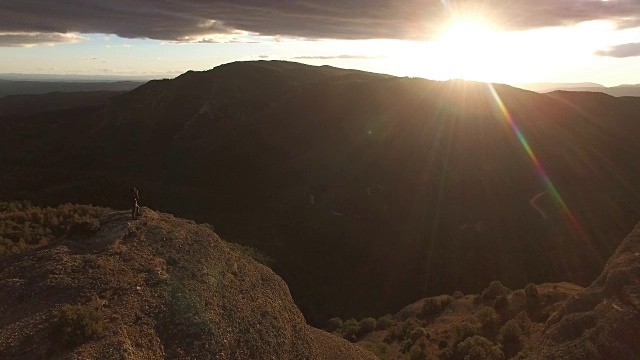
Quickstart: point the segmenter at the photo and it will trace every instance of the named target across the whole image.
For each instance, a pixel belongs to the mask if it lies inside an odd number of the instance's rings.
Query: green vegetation
[[[381,317],[377,320],[376,326],[376,330],[386,330],[390,327],[396,324],[396,320],[394,319],[392,315],[388,314]]]
[[[0,202],[0,257],[18,253],[46,245],[55,238],[67,235],[83,235],[97,231],[100,227],[100,218],[106,214],[109,210],[105,208],[96,207],[88,205],[80,205],[68,204],[60,205],[54,208],[49,207],[43,208],[33,206],[28,202]]]
[[[433,297],[425,299],[422,306],[420,313],[417,317],[424,318],[431,316],[438,315],[452,302],[452,296],[439,296],[437,297]]]
[[[517,320],[511,318],[500,330],[500,337],[501,343],[519,343],[522,335],[522,331],[519,325]]]
[[[478,312],[477,317],[481,325],[484,332],[489,332],[494,331],[497,324],[498,318],[496,311],[492,308],[488,307],[484,307]]]
[[[458,353],[466,360],[500,360],[504,359],[504,355],[500,347],[493,344],[492,342],[485,338],[480,336],[474,336],[467,339],[458,345],[457,348]]]
[[[79,345],[104,333],[104,321],[102,309],[99,303],[94,301],[87,304],[69,305],[64,305],[52,329],[53,336],[57,338],[63,345],[71,347]]]
[[[483,290],[482,295],[483,300],[492,300],[502,295],[505,295],[509,293],[509,289],[503,286],[503,284],[499,281],[494,281],[490,283],[490,284],[487,288]]]

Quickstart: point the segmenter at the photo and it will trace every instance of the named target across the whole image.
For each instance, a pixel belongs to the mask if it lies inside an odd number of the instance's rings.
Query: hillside
[[[255,247],[276,260],[273,268],[287,283],[298,306],[312,324],[320,325],[333,316],[348,317],[380,316],[419,298],[457,291],[478,292],[496,278],[514,290],[530,283],[569,281],[585,287],[599,274],[606,260],[640,216],[640,165],[636,160],[640,147],[635,135],[640,131],[640,98],[615,98],[604,94],[561,92],[544,95],[507,86],[458,81],[440,82],[276,61],[229,63],[204,72],[189,72],[171,80],[153,81],[90,109],[70,109],[24,118],[7,118],[0,126],[0,199],[26,199],[45,205],[69,202],[90,203],[117,208],[128,208],[127,189],[134,185],[140,189],[143,204],[215,226],[224,238]]]
[[[211,227],[180,219],[144,208],[142,218],[132,221],[128,212],[111,212],[100,219],[100,225],[94,234],[77,231],[52,240],[48,245],[0,259],[0,359],[67,358],[135,359],[193,358],[204,359],[374,359],[373,355],[340,339],[310,327],[292,301],[286,284],[270,270],[232,249],[213,232]]]
[[[601,275],[586,289],[571,283],[531,284],[520,290],[510,290],[495,280],[480,294],[466,295],[460,292],[423,299],[405,307],[394,315],[386,315],[378,319],[366,318],[359,321],[334,318],[329,321],[326,329],[376,353],[380,359],[493,359],[609,359],[613,360],[636,359],[640,349],[639,307],[640,303],[640,223],[623,242],[608,261]]]

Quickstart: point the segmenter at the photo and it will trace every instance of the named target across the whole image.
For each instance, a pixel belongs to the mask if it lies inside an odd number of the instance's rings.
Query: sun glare
[[[498,69],[492,55],[490,54],[495,54],[495,50],[499,42],[497,32],[492,25],[483,20],[477,19],[459,19],[453,21],[446,26],[441,37],[436,41],[436,45],[441,55],[447,59],[455,77],[471,80],[486,81],[490,81],[490,79]]]

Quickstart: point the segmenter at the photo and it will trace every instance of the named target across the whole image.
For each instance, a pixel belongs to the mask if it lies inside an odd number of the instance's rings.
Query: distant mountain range
[[[602,85],[594,83],[533,83],[529,84],[519,84],[514,86],[524,89],[544,93],[556,91],[568,91],[591,92],[599,92],[611,95],[616,97],[631,96],[640,96],[640,84],[630,85],[623,85],[612,87],[606,87]]]
[[[462,290],[475,293],[497,278],[511,288],[520,288],[530,282],[571,281],[585,286],[599,274],[606,260],[640,217],[640,141],[640,98],[617,98],[598,93],[562,92],[540,94],[508,86],[459,81],[442,82],[275,61],[229,63],[204,72],[188,72],[172,80],[152,81],[95,107],[63,109],[27,117],[5,117],[0,127],[0,199],[28,199],[40,204],[74,202],[128,208],[128,191],[133,185],[139,187],[143,204],[212,225],[224,238],[256,247],[275,259],[274,270],[286,280],[296,302],[311,323],[320,325],[331,316],[358,317],[384,314],[425,296]]]
[[[4,80],[0,79],[0,97],[11,95],[36,94],[42,94],[52,92],[73,92],[96,91],[129,91],[143,84],[143,82],[129,81],[119,81],[99,82],[101,81],[85,82],[53,81],[32,81]]]

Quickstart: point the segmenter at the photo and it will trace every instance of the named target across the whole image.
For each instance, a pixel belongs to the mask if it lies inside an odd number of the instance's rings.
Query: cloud
[[[383,58],[382,56],[378,56],[356,55],[347,55],[327,56],[318,55],[314,56],[299,56],[291,58],[293,59],[318,59],[322,60],[335,59],[378,59]]]
[[[640,0],[451,0],[408,0],[400,1],[378,0],[208,0],[30,0],[2,0],[0,4],[0,32],[59,33],[92,33],[113,34],[125,38],[146,38],[176,42],[198,41],[217,35],[233,35],[239,31],[264,36],[315,39],[372,39],[376,38],[426,40],[436,36],[442,24],[453,14],[471,15],[481,14],[507,30],[522,30],[554,26],[566,26],[593,20],[608,20],[619,28],[640,27]]]
[[[41,33],[37,32],[33,33],[22,32],[6,33],[0,33],[0,47],[30,47],[38,45],[51,45],[61,43],[76,43],[87,39],[74,34],[50,33]]]
[[[626,44],[616,45],[604,50],[599,50],[595,52],[595,55],[602,56],[619,58],[640,56],[640,43],[630,43]]]

